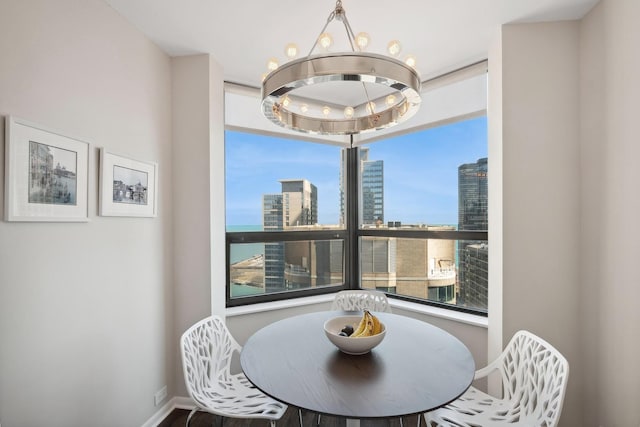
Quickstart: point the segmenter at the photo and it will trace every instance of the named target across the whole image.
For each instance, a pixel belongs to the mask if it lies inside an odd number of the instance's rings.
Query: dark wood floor
[[[221,424],[221,419],[211,414],[202,412],[198,412],[191,418],[190,427],[218,427],[224,425],[224,427],[269,427],[269,421],[265,420],[254,420],[225,418],[224,424]],[[158,425],[158,427],[185,427],[189,410],[175,409],[169,416]],[[290,407],[281,419],[277,423],[277,427],[299,427],[297,408],[296,409]],[[399,419],[391,419],[389,420],[361,420],[361,427],[400,427]],[[346,423],[345,419],[327,416],[322,416],[320,426],[325,427],[344,427]],[[304,427],[315,427],[316,423],[316,415],[303,410],[303,419]],[[403,423],[405,427],[413,427],[417,425],[417,416],[403,417]]]

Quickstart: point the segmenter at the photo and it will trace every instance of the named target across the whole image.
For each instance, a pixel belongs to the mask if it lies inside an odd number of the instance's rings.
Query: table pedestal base
[[[360,420],[358,419],[346,419],[346,427],[360,427]],[[421,419],[422,415],[419,415],[417,419],[417,426],[420,427],[421,423]],[[402,419],[400,419],[400,423],[401,427],[402,427]]]

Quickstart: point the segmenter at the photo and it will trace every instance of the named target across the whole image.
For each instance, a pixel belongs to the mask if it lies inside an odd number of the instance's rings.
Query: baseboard
[[[185,409],[192,410],[195,406],[194,402],[188,397],[182,397],[178,396],[172,398],[164,405],[150,418],[140,427],[155,427],[159,424],[175,409]]]

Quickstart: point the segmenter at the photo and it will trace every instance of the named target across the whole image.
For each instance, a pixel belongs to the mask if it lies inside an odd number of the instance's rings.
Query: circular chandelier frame
[[[307,57],[290,62],[274,70],[264,78],[262,86],[262,109],[265,116],[279,126],[306,133],[336,135],[350,135],[387,128],[402,122],[413,116],[420,106],[420,77],[414,68],[394,58],[381,55],[361,52],[362,45],[358,43],[349,23],[341,0],[337,0],[335,8],[330,14],[319,36]],[[334,82],[360,82],[367,101],[359,105],[342,106],[345,110],[345,119],[324,117],[320,118],[294,112],[288,107],[291,103],[288,94],[295,95],[293,91],[307,87],[325,84]],[[334,19],[343,22],[352,52],[311,55],[328,25]],[[387,108],[379,111],[375,111],[375,102],[370,98],[367,83],[380,86],[400,95],[400,101],[386,104]],[[368,115],[353,117],[356,108],[361,109],[362,105]],[[311,102],[323,104],[328,101],[312,99]],[[330,107],[326,106],[322,110],[330,111]],[[358,52],[355,48],[356,44],[361,48]]]
[[[290,62],[271,72],[265,79],[262,86],[262,108],[264,115],[274,123],[293,130],[315,134],[348,135],[383,129],[405,121],[416,112],[420,104],[420,79],[418,73],[411,67],[396,59],[381,55],[357,52],[310,56]],[[384,110],[364,116],[345,119],[318,118],[296,113],[287,108],[282,101],[289,92],[302,87],[337,81],[371,83],[385,86],[398,91],[402,97],[400,102]]]

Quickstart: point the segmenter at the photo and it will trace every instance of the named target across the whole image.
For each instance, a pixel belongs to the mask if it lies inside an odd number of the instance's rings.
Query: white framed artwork
[[[66,136],[61,133],[13,116],[7,116],[5,122],[5,221],[79,222],[88,222],[88,178],[89,144],[84,141]]]
[[[157,191],[158,185],[157,163],[132,159],[109,152],[103,148],[100,151],[100,183],[99,210],[101,216],[150,217],[157,217]]]

